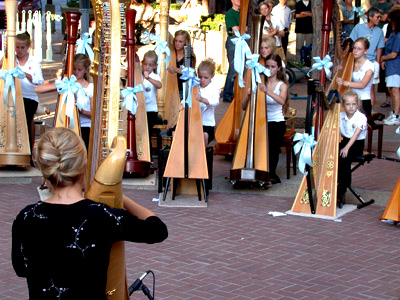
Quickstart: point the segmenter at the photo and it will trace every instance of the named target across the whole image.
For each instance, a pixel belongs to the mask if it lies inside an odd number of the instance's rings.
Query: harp
[[[232,168],[230,172],[230,181],[235,182],[239,180],[265,182],[268,180],[268,141],[267,120],[265,94],[258,89],[256,93],[251,92],[250,99],[242,125],[233,160]],[[253,45],[253,53],[258,55],[262,32],[262,15],[253,15],[253,30],[254,34]],[[246,75],[250,75],[250,70],[248,70]],[[248,84],[244,90],[250,88]]]
[[[66,12],[67,30],[67,39],[68,45],[66,66],[64,75],[69,78],[70,78],[73,72],[74,62],[75,47],[77,36],[78,27],[79,21],[81,14],[74,12]],[[67,108],[67,104],[62,102],[62,95],[60,95],[58,99],[56,108],[55,112],[54,123],[54,127],[64,127],[72,129],[76,133],[80,136],[79,112],[77,106],[74,105],[73,116],[74,121],[72,125],[72,122],[66,113]]]
[[[138,103],[137,109],[135,115],[128,111],[127,122],[127,133],[128,155],[125,168],[125,173],[127,176],[138,177],[147,177],[150,173],[150,165],[151,159],[149,134],[148,130],[146,109],[144,93],[137,93]],[[134,48],[135,34],[134,30],[136,10],[128,8],[126,16],[126,39],[128,71],[128,78],[127,82],[128,86],[133,88],[135,85],[142,84],[142,77],[140,63],[135,64],[135,52]]]
[[[30,166],[30,145],[22,93],[19,79],[13,77],[14,83],[7,87],[5,80],[0,80],[0,165],[5,165]],[[17,8],[17,0],[7,0],[5,3],[7,15],[7,56],[3,58],[3,71],[8,73],[15,68],[15,46],[16,26],[15,19]],[[13,89],[15,92],[15,100],[13,97]]]
[[[320,82],[310,80],[308,90],[309,97],[308,101],[306,125],[308,129],[307,133],[311,134],[311,123],[314,122],[315,131],[320,128],[318,136],[318,142],[313,152],[312,156],[313,168],[307,167],[308,175],[303,177],[302,181],[291,209],[292,212],[301,213],[309,213],[334,217],[336,216],[337,189],[337,179],[340,133],[339,126],[340,104],[333,93],[328,93],[328,100],[331,100],[329,105],[327,105],[327,99],[324,92],[324,87]],[[341,76],[345,80],[351,80],[354,59],[348,48],[344,53],[337,55],[342,58],[342,67],[339,72],[335,75],[329,88],[330,91],[338,90],[340,94],[349,89],[342,86],[338,88],[336,84],[336,76]],[[333,0],[324,1],[324,15],[322,57],[326,55],[328,50],[327,46],[328,42],[331,18],[333,7]],[[320,72],[320,80],[325,81],[325,72]],[[311,107],[311,103],[315,104],[316,110],[314,116]],[[323,107],[330,106],[325,115]],[[339,43],[335,50],[341,51]]]
[[[163,200],[166,199],[168,188],[172,177],[172,200],[174,200],[176,194],[193,194],[197,191],[199,200],[201,200],[200,180],[203,187],[203,194],[205,201],[207,201],[206,188],[204,179],[208,179],[208,173],[205,148],[202,124],[200,102],[193,100],[190,109],[186,100],[184,110],[180,111],[175,133],[166,165],[163,177],[167,177],[166,185],[163,196]],[[191,48],[189,44],[185,48],[185,65],[190,67]],[[188,94],[188,88],[187,83],[184,83],[184,99],[187,100]],[[192,92],[193,96],[198,93],[198,87],[193,87]],[[196,182],[196,187],[193,186]]]
[[[241,103],[242,99],[247,96],[247,89],[240,89],[238,82],[238,77],[235,81],[234,92],[234,98],[228,109],[223,117],[220,122],[216,129],[215,136],[217,143],[215,146],[215,154],[224,155],[230,155],[234,154],[240,130],[240,124],[242,112]],[[239,28],[240,34],[244,34],[246,30],[246,23],[248,14],[249,4],[249,0],[242,0],[240,7],[240,19]],[[249,81],[245,84],[248,86]]]
[[[399,177],[394,189],[388,202],[384,212],[380,220],[392,220],[396,222],[396,223],[400,222],[400,177]]]

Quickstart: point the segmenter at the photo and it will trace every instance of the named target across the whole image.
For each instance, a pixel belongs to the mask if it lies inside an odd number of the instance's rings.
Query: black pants
[[[81,127],[81,135],[84,142],[87,150],[88,150],[89,146],[90,132],[90,127]]]
[[[288,38],[289,36],[289,32],[287,31],[285,31],[285,35],[281,38],[282,47],[284,51],[286,57],[288,44],[289,38]]]
[[[351,185],[351,164],[355,157],[362,156],[364,147],[364,140],[357,140],[351,147],[346,158],[341,157],[339,153],[338,176],[338,183],[340,192],[346,192],[347,187]],[[343,139],[339,145],[339,151],[346,146],[349,140],[348,138],[343,137]]]
[[[279,160],[280,148],[282,144],[284,135],[286,131],[286,124],[285,120],[280,122],[268,122],[268,138],[269,160],[269,171],[271,176],[276,175],[276,170]]]
[[[367,117],[370,116],[371,116],[372,112],[372,107],[371,100],[363,100],[361,101],[362,105],[362,108],[363,112]]]
[[[27,98],[23,98],[25,110],[26,119],[28,131],[30,146],[31,152],[32,154],[32,151],[35,139],[35,127],[33,121],[34,116],[36,112],[39,103],[32,99]]]

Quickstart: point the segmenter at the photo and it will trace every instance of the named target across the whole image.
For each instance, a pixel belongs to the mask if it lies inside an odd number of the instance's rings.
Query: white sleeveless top
[[[275,101],[274,99],[267,95],[266,94],[267,114],[268,122],[276,122],[285,121],[283,114],[283,106]],[[283,81],[279,81],[276,85],[274,90],[273,92],[278,95],[280,95],[280,87],[283,83]]]

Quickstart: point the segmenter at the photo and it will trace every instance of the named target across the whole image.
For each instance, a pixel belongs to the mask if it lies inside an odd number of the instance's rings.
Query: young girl
[[[260,49],[260,57],[265,60],[268,55],[273,54],[277,54],[281,57],[282,61],[282,67],[285,68],[285,64],[283,60],[284,59],[284,55],[282,51],[280,52],[282,53],[277,53],[279,52],[275,42],[274,38],[268,37],[264,37],[261,42]]]
[[[31,42],[29,34],[26,32],[17,35],[15,44],[16,58],[16,62],[23,72],[25,72],[26,78],[20,80],[24,104],[29,137],[31,150],[32,150],[35,138],[35,128],[33,125],[33,118],[39,103],[39,98],[34,88],[38,85],[43,84],[44,81],[41,68],[41,63],[32,56],[29,52]]]
[[[353,50],[354,60],[354,66],[352,76],[352,81],[343,81],[343,79],[338,77],[336,80],[337,84],[347,86],[349,87],[358,94],[358,96],[362,103],[362,109],[364,113],[367,117],[371,115],[372,110],[371,99],[371,87],[373,83],[374,65],[372,62],[367,59],[366,55],[368,51],[370,43],[366,38],[362,37],[357,39],[354,44]]]
[[[204,59],[198,67],[198,76],[200,80],[200,84],[199,93],[195,95],[195,99],[200,102],[205,146],[214,139],[215,127],[215,107],[219,105],[220,91],[219,87],[211,81],[215,74],[215,62],[210,59]]]
[[[276,169],[279,159],[280,149],[286,129],[286,124],[283,113],[288,104],[288,86],[286,82],[286,77],[280,56],[276,54],[269,54],[265,60],[265,67],[271,71],[271,76],[267,77],[265,85],[260,86],[261,91],[265,92],[266,96],[268,128],[269,162],[269,175],[272,183],[281,183],[280,179],[276,173]]]
[[[340,113],[340,132],[343,138],[339,145],[338,185],[338,193],[339,207],[341,207],[344,202],[344,196],[347,188],[351,183],[351,162],[356,157],[362,155],[364,147],[364,142],[367,132],[367,120],[366,116],[358,111],[359,103],[359,98],[357,93],[353,91],[348,91],[342,95],[342,104],[345,111]]]
[[[94,84],[89,82],[89,74],[90,66],[91,62],[89,58],[86,54],[76,54],[74,57],[74,69],[73,74],[77,78],[77,82],[82,86],[83,90],[77,94],[77,101],[81,101],[83,104],[83,106],[79,113],[81,132],[82,137],[88,150],[91,122],[91,110],[93,98],[94,90]],[[53,83],[45,84],[39,86],[34,89],[38,93],[43,93],[53,91],[57,89],[54,81]]]
[[[157,61],[158,57],[154,50],[153,52],[152,50],[145,53],[142,62],[143,86],[145,90],[144,92],[145,98],[147,117],[149,136],[151,137],[153,127],[156,123],[158,114],[157,97],[157,89],[160,89],[162,86],[161,79],[159,75],[154,73],[157,67]]]

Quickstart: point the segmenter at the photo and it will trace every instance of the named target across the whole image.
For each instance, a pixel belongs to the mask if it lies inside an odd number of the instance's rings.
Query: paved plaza
[[[369,164],[362,167],[353,174],[353,185],[366,200],[375,199],[376,203],[362,209],[352,211],[336,221],[290,215],[277,217],[270,216],[269,212],[284,212],[290,210],[302,176],[299,172],[286,180],[285,154],[281,154],[278,170],[282,182],[267,190],[257,189],[234,189],[227,179],[232,162],[220,156],[214,156],[213,188],[210,192],[208,206],[203,208],[193,207],[185,208],[160,206],[151,199],[158,197],[156,184],[147,188],[124,185],[124,193],[141,204],[153,210],[168,225],[169,237],[164,243],[152,245],[126,243],[127,273],[130,284],[146,270],[152,270],[156,276],[156,299],[188,299],[192,300],[223,299],[315,299],[362,300],[369,299],[400,300],[400,227],[379,221],[400,173],[400,163],[384,159],[375,159]],[[11,243],[11,225],[16,214],[25,206],[39,200],[37,188],[41,183],[40,177],[28,177],[20,179],[0,177],[0,299],[28,299],[25,279],[17,277],[12,268],[10,255]],[[395,126],[384,126],[383,157],[396,158],[395,152],[400,145],[400,135],[395,135]],[[305,118],[305,100],[292,100],[290,106],[297,109],[297,119]],[[54,111],[57,94],[41,95],[41,103]],[[44,63],[43,67],[49,79],[54,76],[58,63]],[[302,80],[293,87],[292,91],[304,96],[306,92],[306,81]],[[388,114],[390,108],[380,108],[385,96],[378,93],[376,110]],[[229,106],[226,102],[217,107],[216,119],[220,120]],[[377,152],[377,132],[374,132],[372,152]],[[140,291],[132,295],[131,299],[147,299]],[[150,274],[143,283],[152,290],[152,279]],[[348,204],[357,204],[356,199],[348,195]],[[49,118],[46,124],[52,124]]]

